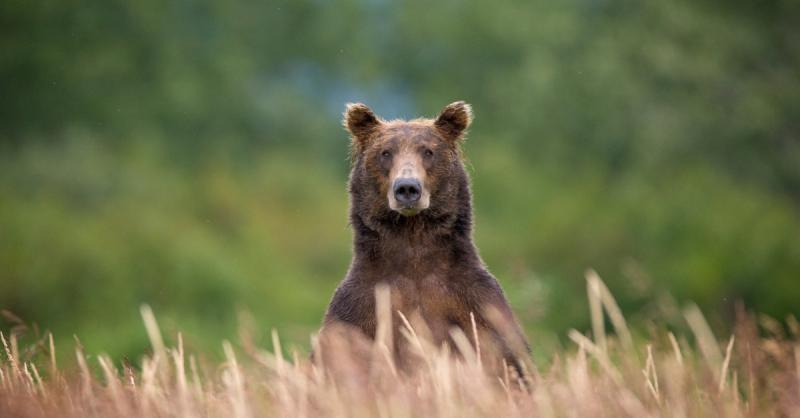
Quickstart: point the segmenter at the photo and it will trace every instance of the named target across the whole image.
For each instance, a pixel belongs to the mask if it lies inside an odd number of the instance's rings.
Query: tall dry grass
[[[684,313],[693,335],[682,338],[665,331],[648,342],[636,342],[611,294],[595,272],[587,273],[587,290],[592,318],[592,338],[573,329],[568,335],[575,347],[556,354],[548,365],[532,370],[530,386],[508,373],[490,377],[484,369],[470,330],[454,330],[455,347],[437,347],[426,341],[407,323],[402,333],[421,365],[413,371],[398,369],[391,355],[391,334],[381,330],[381,338],[357,349],[357,361],[367,365],[365,373],[348,373],[347,355],[335,365],[315,364],[297,355],[285,358],[278,335],[273,332],[272,351],[255,347],[245,333],[239,345],[223,342],[225,361],[220,365],[201,366],[193,354],[185,352],[180,334],[175,348],[166,346],[153,313],[145,306],[141,313],[153,350],[134,367],[102,355],[92,358],[76,349],[77,370],[66,372],[57,367],[52,336],[22,355],[15,332],[2,334],[2,360],[0,364],[0,417],[253,417],[264,416],[289,417],[483,417],[800,417],[800,326],[791,316],[785,323],[741,314],[734,334],[718,340],[697,307],[689,307]],[[605,315],[613,327],[613,332],[605,329]],[[344,341],[342,350],[356,341]]]

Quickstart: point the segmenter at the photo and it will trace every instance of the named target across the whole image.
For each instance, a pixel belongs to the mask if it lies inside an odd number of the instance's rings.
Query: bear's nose
[[[397,202],[403,205],[408,206],[416,203],[421,198],[421,187],[420,183],[417,179],[409,178],[400,178],[395,181],[393,189]]]

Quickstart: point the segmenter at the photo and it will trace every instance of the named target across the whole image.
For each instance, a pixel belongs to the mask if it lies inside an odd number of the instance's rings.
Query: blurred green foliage
[[[134,356],[148,346],[137,306],[150,303],[169,334],[182,329],[189,343],[210,351],[223,338],[236,338],[237,312],[250,312],[259,331],[274,327],[300,347],[317,326],[332,291],[347,269],[351,251],[346,212],[347,139],[338,122],[345,102],[364,101],[387,118],[433,115],[448,102],[463,98],[473,104],[477,116],[466,147],[475,195],[477,244],[492,271],[496,273],[537,346],[555,343],[552,337],[569,327],[587,328],[584,269],[597,268],[627,313],[642,324],[655,317],[677,324],[684,301],[696,300],[719,325],[730,319],[735,301],[775,316],[800,312],[800,3],[791,0],[642,2],[589,0],[496,2],[276,1],[7,1],[0,5],[0,306],[54,331],[62,341],[77,333],[89,350]]]

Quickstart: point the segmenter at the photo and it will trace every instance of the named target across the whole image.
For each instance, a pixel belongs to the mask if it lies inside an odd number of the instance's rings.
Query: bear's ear
[[[469,126],[472,120],[472,111],[471,106],[463,101],[457,101],[446,106],[437,117],[434,123],[435,127],[449,140],[454,142],[462,138],[466,130]]]
[[[345,127],[352,136],[353,144],[357,150],[363,150],[366,146],[371,138],[373,133],[379,128],[382,122],[366,105],[359,103],[347,103],[343,123]]]

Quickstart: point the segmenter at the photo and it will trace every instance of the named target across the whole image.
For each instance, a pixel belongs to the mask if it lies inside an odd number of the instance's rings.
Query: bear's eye
[[[391,152],[387,150],[385,150],[381,152],[381,157],[386,158],[388,158],[387,159],[391,157]]]
[[[431,149],[425,149],[424,151],[424,155],[427,157],[431,157],[435,154],[434,153]]]

